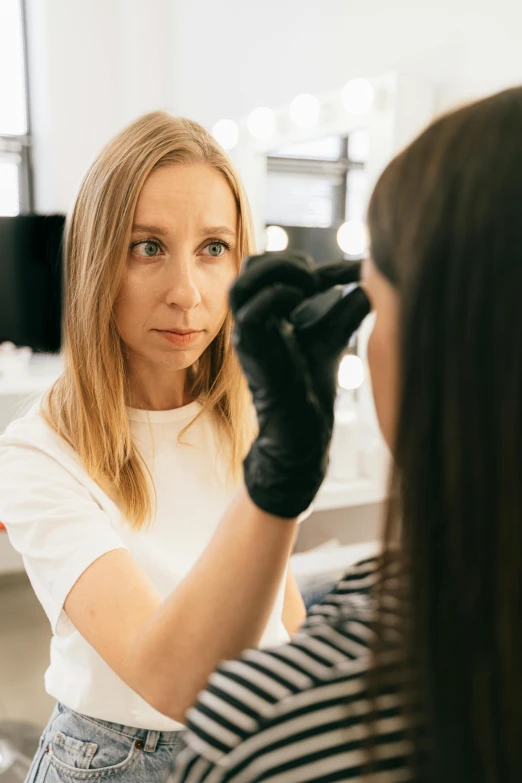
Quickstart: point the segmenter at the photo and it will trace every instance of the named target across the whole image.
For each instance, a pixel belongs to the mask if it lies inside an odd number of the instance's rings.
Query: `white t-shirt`
[[[68,593],[85,569],[105,552],[125,547],[164,597],[171,593],[203,553],[237,487],[227,477],[227,461],[212,414],[205,412],[181,439],[189,445],[178,443],[178,435],[202,408],[198,401],[176,410],[148,412],[128,409],[133,437],[152,474],[157,491],[157,512],[153,526],[135,533],[125,521],[118,507],[86,473],[75,451],[48,426],[35,405],[28,414],[12,423],[0,439],[0,519],[6,526],[11,543],[22,556],[27,574],[52,626],[51,659],[44,679],[47,692],[67,707],[89,716],[139,728],[168,731],[181,729],[181,725],[155,710],[119,678],[73,626],[63,608]],[[262,647],[285,643],[289,638],[281,621],[284,591],[284,578],[261,643]]]

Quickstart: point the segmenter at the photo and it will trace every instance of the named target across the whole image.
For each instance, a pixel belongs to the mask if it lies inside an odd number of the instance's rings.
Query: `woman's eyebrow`
[[[208,226],[202,228],[199,232],[201,236],[206,236],[220,234],[225,234],[233,238],[236,238],[236,232],[227,226]],[[132,227],[132,232],[141,232],[165,236],[169,233],[167,229],[158,226],[141,224],[134,224]]]
[[[204,236],[215,234],[226,234],[233,238],[237,237],[236,236],[236,232],[228,227],[226,226],[209,226],[201,228],[200,235]]]
[[[168,230],[157,226],[149,225],[137,224],[132,225],[132,232],[141,232],[160,235],[164,236],[168,234]]]

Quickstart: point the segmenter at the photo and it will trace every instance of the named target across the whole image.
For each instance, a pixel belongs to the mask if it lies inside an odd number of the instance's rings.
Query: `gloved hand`
[[[292,314],[304,301],[339,284],[352,283],[359,279],[360,265],[341,263],[317,268],[305,253],[268,253],[248,258],[244,270],[233,286],[230,297],[235,323],[233,341],[253,396],[260,431],[244,462],[245,484],[252,500],[262,510],[280,517],[294,518],[308,508],[323,481],[328,465],[328,451],[333,429],[338,367],[341,355],[352,335],[369,311],[368,299],[360,287],[335,302],[328,312],[310,325],[302,318],[294,317],[295,325],[291,324]]]

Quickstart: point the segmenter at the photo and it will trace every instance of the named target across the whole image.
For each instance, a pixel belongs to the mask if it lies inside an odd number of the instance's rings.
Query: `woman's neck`
[[[129,407],[145,410],[153,411],[170,410],[182,407],[190,403],[193,399],[190,390],[186,369],[166,373],[163,369],[159,371],[155,368],[148,373],[135,373],[129,367],[129,382],[128,403]]]

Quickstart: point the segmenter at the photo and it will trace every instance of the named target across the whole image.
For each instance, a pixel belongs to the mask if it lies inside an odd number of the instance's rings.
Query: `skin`
[[[190,396],[186,381],[188,368],[197,360],[219,332],[227,313],[229,288],[239,269],[237,242],[238,211],[233,194],[224,176],[212,166],[183,164],[158,168],[146,180],[137,203],[126,272],[115,306],[116,325],[128,351],[127,359],[132,393],[131,406],[152,410],[169,410],[189,403]],[[172,345],[159,330],[198,330],[198,338],[188,346]]]
[[[362,269],[361,285],[368,296],[375,318],[373,329],[368,341],[367,356],[370,371],[374,401],[380,429],[387,444],[392,452],[395,438],[398,395],[399,347],[398,321],[399,311],[399,300],[397,291],[379,271],[372,259],[368,258],[364,261]]]

